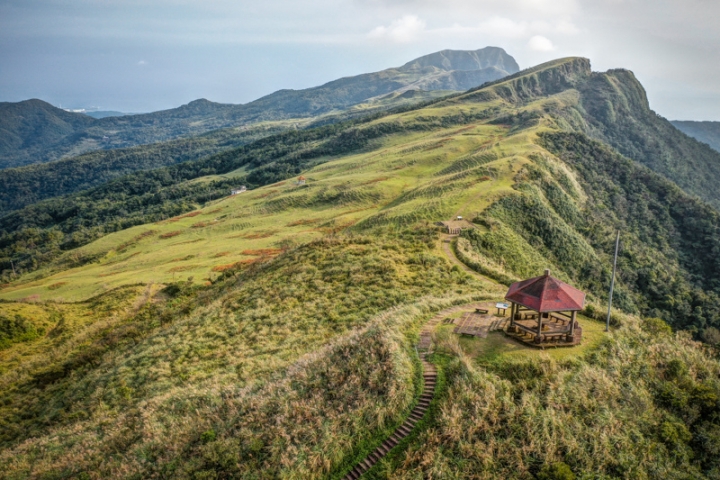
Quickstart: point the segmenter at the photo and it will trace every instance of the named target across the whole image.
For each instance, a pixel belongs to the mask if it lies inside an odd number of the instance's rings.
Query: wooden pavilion
[[[559,346],[570,346],[579,344],[582,336],[582,330],[577,321],[577,312],[584,308],[585,294],[581,291],[551,276],[549,270],[545,270],[544,275],[515,283],[511,285],[505,298],[511,303],[511,312],[510,321],[506,333],[511,336],[526,343],[538,346],[552,345]]]

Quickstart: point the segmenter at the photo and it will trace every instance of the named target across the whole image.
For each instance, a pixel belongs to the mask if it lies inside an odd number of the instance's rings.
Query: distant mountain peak
[[[503,70],[509,74],[519,72],[519,67],[514,58],[505,52],[502,48],[489,46],[478,50],[453,50],[447,49],[420,57],[409,62],[397,69],[404,72],[417,72],[433,67],[446,71],[467,71],[480,70],[493,67]]]

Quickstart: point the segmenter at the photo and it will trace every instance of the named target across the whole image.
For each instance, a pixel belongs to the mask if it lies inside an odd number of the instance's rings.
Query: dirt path
[[[476,278],[493,287],[492,290],[503,290],[505,287],[501,284],[475,271],[462,262],[455,254],[452,248],[452,241],[459,236],[457,235],[443,234],[441,238],[441,248],[444,254],[451,263],[460,267],[464,271]]]

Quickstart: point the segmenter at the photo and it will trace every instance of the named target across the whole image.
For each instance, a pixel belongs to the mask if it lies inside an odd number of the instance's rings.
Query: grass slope
[[[501,284],[468,274],[445,258],[434,222],[460,215],[477,221],[454,248],[470,267],[503,282],[548,268],[600,299],[606,287],[613,226],[622,225],[628,231],[617,302],[628,310],[669,314],[678,326],[688,326],[683,311],[702,295],[713,296],[712,257],[692,259],[694,247],[710,252],[717,223],[711,209],[670,182],[582,134],[567,131],[566,111],[579,105],[587,60],[568,58],[430,106],[356,124],[331,139],[343,144],[343,151],[321,149],[326,137],[318,137],[301,164],[308,184],[298,186],[291,178],[211,202],[191,212],[106,235],[1,288],[0,318],[6,318],[10,340],[0,352],[0,469],[7,478],[336,478],[405,418],[418,392],[415,341],[421,324],[439,310],[477,300],[500,300],[505,290]],[[720,431],[720,365],[714,351],[672,331],[662,320],[615,314],[609,336],[590,318],[582,320],[589,331],[583,348],[552,352],[521,350],[493,335],[487,340],[460,341],[440,327],[435,361],[443,367],[441,395],[421,431],[370,473],[397,478],[595,478],[716,478]],[[677,221],[686,217],[702,238],[688,244]],[[665,283],[680,288],[671,303],[662,293]],[[60,314],[70,326],[64,335],[54,337]],[[195,184],[215,182],[219,176],[192,179]],[[704,335],[713,317],[704,317]]]

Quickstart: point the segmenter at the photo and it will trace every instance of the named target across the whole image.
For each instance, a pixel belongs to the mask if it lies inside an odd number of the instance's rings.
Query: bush
[[[659,433],[661,440],[670,447],[674,448],[688,442],[692,439],[692,435],[686,426],[682,423],[675,421],[666,421],[661,424]]]
[[[550,465],[546,464],[537,475],[537,480],[575,480],[576,477],[568,465],[563,462],[558,462]]]
[[[643,319],[643,327],[646,331],[655,335],[672,335],[672,329],[666,322],[659,318],[656,318],[647,318]]]

